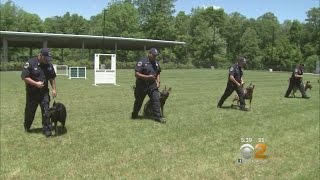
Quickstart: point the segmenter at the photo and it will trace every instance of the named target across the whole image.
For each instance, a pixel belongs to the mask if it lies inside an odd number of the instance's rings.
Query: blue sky
[[[282,23],[285,19],[294,20],[298,20],[303,23],[306,18],[306,12],[313,7],[319,7],[319,0],[177,0],[175,7],[176,11],[183,11],[189,14],[192,8],[211,6],[222,8],[224,9],[226,13],[238,12],[240,13],[248,18],[256,18],[267,12],[272,12],[277,16],[280,23]],[[50,1],[40,0],[12,0],[16,5],[28,12],[38,14],[42,19],[53,16],[63,16],[66,12],[75,13],[83,16],[84,18],[88,19],[92,16],[101,12],[103,8],[107,6],[108,0],[54,0]],[[8,0],[1,0],[2,3]]]

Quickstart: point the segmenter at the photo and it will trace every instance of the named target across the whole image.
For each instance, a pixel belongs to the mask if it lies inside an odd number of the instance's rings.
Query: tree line
[[[36,14],[29,13],[16,5],[13,1],[9,0],[1,4],[0,8],[1,16],[1,31],[41,32],[83,35],[114,36],[182,41],[186,42],[186,46],[179,46],[169,49],[161,49],[161,55],[159,59],[176,67],[189,67],[208,68],[212,66],[219,68],[224,68],[230,65],[239,54],[245,57],[249,60],[248,68],[256,69],[290,70],[299,63],[305,63],[307,71],[313,71],[316,67],[316,62],[320,60],[320,8],[316,7],[306,10],[306,18],[303,23],[296,20],[286,20],[281,24],[275,15],[270,12],[264,14],[257,18],[248,18],[237,12],[228,14],[222,9],[216,9],[212,7],[199,7],[192,9],[190,15],[182,11],[175,12],[174,0],[112,0],[99,12],[88,20],[78,14],[71,14],[67,12],[62,16],[53,16],[43,20]],[[135,62],[143,53],[134,51],[117,51],[117,61],[129,64]],[[56,61],[62,61],[65,59],[79,59],[80,53],[73,53],[79,49],[68,49],[64,51],[64,59],[58,53],[54,53]],[[10,48],[10,61],[21,61],[20,57],[28,55],[29,50],[18,48]],[[92,50],[92,52],[100,50]]]

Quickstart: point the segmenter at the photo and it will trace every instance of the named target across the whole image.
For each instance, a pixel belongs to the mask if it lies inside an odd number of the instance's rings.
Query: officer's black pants
[[[49,111],[48,113],[50,100],[49,92],[35,93],[26,92],[26,97],[25,115],[24,124],[24,128],[29,130],[33,122],[35,116],[36,110],[39,104],[40,104],[42,116],[42,120],[43,130],[50,130],[51,126],[50,122]]]
[[[227,98],[228,98],[235,90],[237,94],[238,94],[240,102],[240,107],[244,108],[245,107],[244,92],[242,87],[238,87],[235,85],[229,82],[227,85],[227,86],[224,93],[221,98],[218,104],[218,106],[222,106],[222,105]]]
[[[157,88],[155,87],[149,87],[139,86],[137,85],[134,92],[135,98],[134,106],[133,110],[133,114],[138,115],[138,113],[140,110],[142,106],[142,104],[146,95],[148,95],[150,99],[153,111],[154,117],[155,118],[157,119],[160,118],[160,106],[159,93]]]
[[[301,81],[297,81],[293,79],[290,79],[290,82],[288,88],[286,92],[285,97],[289,97],[290,94],[293,89],[297,87],[301,93],[302,95],[302,97],[307,97],[307,96],[304,89],[304,85]]]

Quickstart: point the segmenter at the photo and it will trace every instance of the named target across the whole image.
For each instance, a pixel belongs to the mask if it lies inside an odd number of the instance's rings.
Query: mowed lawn
[[[32,127],[35,133],[24,133],[23,125],[25,98],[25,90],[24,83],[20,78],[20,72],[1,72],[1,179],[319,179],[319,92],[318,75],[305,75],[303,79],[311,81],[313,88],[306,93],[312,98],[308,99],[283,97],[288,85],[289,72],[259,72],[246,70],[244,78],[247,86],[252,81],[256,86],[251,111],[245,112],[229,108],[232,102],[233,94],[224,104],[225,108],[219,109],[215,106],[225,89],[227,78],[227,70],[202,70],[163,70],[161,76],[161,88],[172,87],[172,92],[165,106],[166,124],[161,124],[148,119],[130,120],[134,100],[132,87],[135,80],[133,70],[117,70],[117,86],[109,85],[93,86],[93,70],[89,70],[87,79],[74,79],[70,80],[65,76],[57,76],[57,88],[58,96],[55,100],[62,102],[66,105],[68,114],[66,126],[68,132],[56,137],[46,138],[41,133],[41,116],[39,107]],[[263,138],[267,147],[265,160],[254,159],[250,162],[240,164],[236,161],[240,157],[239,148],[246,142],[241,142],[241,138],[251,138],[253,146],[258,143],[258,138]],[[299,90],[296,95],[301,98]]]

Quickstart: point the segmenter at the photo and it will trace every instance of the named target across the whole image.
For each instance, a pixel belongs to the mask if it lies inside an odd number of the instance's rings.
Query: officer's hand
[[[52,91],[52,96],[55,98],[57,95],[56,90],[54,88]]]
[[[158,81],[156,81],[157,85],[157,88],[161,87],[160,86],[160,82]]]
[[[156,77],[153,75],[147,75],[147,79],[150,80],[156,80]]]
[[[35,83],[36,87],[41,89],[42,88],[44,87],[44,83],[41,81],[39,81]]]

